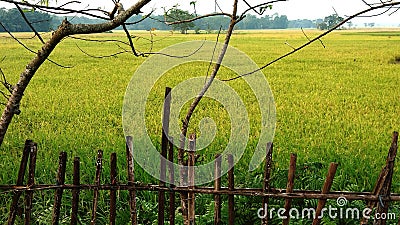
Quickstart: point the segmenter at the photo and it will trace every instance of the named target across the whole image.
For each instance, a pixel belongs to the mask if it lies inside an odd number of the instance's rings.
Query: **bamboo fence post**
[[[73,185],[77,188],[73,189],[72,188],[72,193],[71,220],[71,225],[77,225],[78,221],[78,214],[79,198],[80,190],[78,187],[80,184],[80,159],[79,157],[75,157],[74,159],[73,166]]]
[[[126,139],[126,153],[127,163],[128,181],[128,185],[131,186],[135,186],[134,166],[133,149],[133,141],[131,136],[127,136]],[[133,190],[129,190],[129,194],[130,198],[129,202],[130,206],[130,216],[132,225],[137,225],[137,217],[136,196],[136,192],[135,187]]]
[[[194,225],[195,223],[195,193],[193,192],[195,183],[195,160],[196,140],[196,134],[191,134],[189,140],[188,163],[188,186],[189,184],[188,190],[189,188],[188,197],[188,213],[189,223],[190,225]]]
[[[170,137],[169,148],[168,150],[169,170],[170,188],[172,189],[175,187],[174,182],[175,182],[174,165],[174,148],[173,139],[174,138]],[[175,223],[175,192],[172,190],[170,190],[169,197],[169,221],[170,225],[174,225]]]
[[[337,163],[331,163],[329,168],[327,176],[321,193],[324,194],[326,194],[330,192],[331,187],[333,183],[334,178],[338,165]],[[320,220],[322,220],[319,218],[327,200],[328,199],[324,199],[320,198],[318,202],[317,208],[316,210],[315,217],[313,220],[313,221],[312,225],[316,225],[320,224]]]
[[[232,154],[229,154],[228,157],[228,166],[230,169],[228,172],[228,190],[230,191],[234,191],[234,158]],[[234,196],[233,194],[229,194],[228,197],[228,218],[229,216],[228,223],[230,225],[234,225],[235,218],[234,205]]]
[[[272,158],[273,148],[273,144],[272,142],[268,142],[266,148],[266,159],[264,171],[263,192],[263,193],[267,193],[270,192],[270,178],[272,167]],[[264,214],[262,219],[261,222],[262,225],[267,225],[268,223],[268,214],[267,210],[269,201],[269,198],[267,197],[263,197],[262,206]]]
[[[25,143],[21,160],[20,166],[16,183],[17,187],[23,185],[24,178],[29,157],[29,154],[34,143],[30,140],[26,140]],[[7,224],[10,225],[14,224],[17,212],[18,206],[18,202],[22,194],[23,193],[18,191],[13,193],[12,202],[10,206],[10,211]]]
[[[297,155],[293,153],[292,153],[290,157],[290,164],[288,174],[288,180],[287,184],[286,193],[290,194],[291,193],[293,192],[295,175],[296,167]],[[291,205],[292,199],[288,198],[285,200],[285,204],[284,206],[285,210],[284,215],[285,217],[282,223],[284,225],[288,225],[290,220],[289,211],[291,207]]]
[[[382,169],[378,177],[377,181],[373,190],[370,194],[376,196],[379,198],[379,196],[384,186],[384,184],[389,172],[389,163],[394,159],[393,156],[393,149],[397,148],[397,144],[398,132],[394,132],[392,138],[392,143],[388,153],[385,166]],[[360,225],[367,225],[369,220],[370,214],[371,216],[372,211],[370,211],[363,217],[360,223]],[[367,208],[372,209],[376,207],[377,201],[369,201],[367,204]]]
[[[102,150],[98,150],[97,158],[96,163],[96,171],[95,184],[93,201],[92,212],[91,225],[95,225],[96,223],[98,199],[99,195],[99,191],[100,181],[102,169],[102,162],[103,152]]]
[[[222,158],[220,154],[218,154],[215,156],[214,178],[215,176],[214,185],[214,189],[215,191],[219,191],[221,188],[221,174],[222,174],[221,170]],[[215,194],[214,197],[214,225],[220,225],[222,224],[221,213],[221,195],[217,194]]]
[[[54,225],[58,225],[59,223],[60,211],[62,200],[63,190],[62,188],[58,188],[55,192],[54,202],[52,220],[52,224]],[[57,175],[56,182],[57,185],[64,185],[65,181],[66,164],[67,160],[67,153],[65,152],[61,152],[59,156],[59,162]]]
[[[112,186],[116,186],[117,184],[117,157],[116,153],[112,153],[110,157],[110,183]],[[110,218],[109,216],[110,221],[110,225],[115,225],[116,223],[116,191],[117,190],[114,189],[110,190]]]
[[[32,143],[32,145],[30,149],[29,166],[28,181],[27,183],[28,187],[33,187],[35,182],[35,171],[36,165],[37,149],[37,145],[36,143]],[[30,190],[25,192],[25,217],[24,224],[27,225],[31,224],[31,216],[33,197],[33,190]]]
[[[168,147],[169,120],[170,116],[171,94],[170,96],[171,88],[167,87],[166,88],[165,93],[163,110],[162,125],[162,138],[161,142],[160,171],[160,179],[159,184],[161,187],[165,187],[166,175],[166,162]],[[165,211],[165,191],[159,191],[158,196],[158,224],[160,225],[164,225]]]
[[[380,205],[379,203],[376,211],[376,215],[388,215],[388,210],[390,202],[390,196],[394,167],[395,160],[397,153],[398,147],[397,142],[398,144],[398,132],[394,132],[392,138],[392,142],[387,158],[385,170],[386,172],[385,179],[384,179],[382,187],[379,193],[379,198],[384,198],[384,199]],[[376,225],[385,225],[387,217],[383,219],[375,217],[373,224]]]

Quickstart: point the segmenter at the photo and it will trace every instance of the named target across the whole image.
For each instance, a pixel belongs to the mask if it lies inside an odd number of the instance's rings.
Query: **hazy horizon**
[[[368,8],[361,0],[289,0],[284,2],[280,2],[273,4],[272,10],[267,10],[266,15],[271,15],[277,13],[280,15],[286,15],[289,20],[304,19],[311,19],[309,20],[321,19],[336,12],[343,17],[349,16],[355,13]],[[395,8],[390,11],[381,16],[357,18],[353,19],[352,22],[359,27],[363,27],[365,23],[375,23],[376,27],[386,26],[391,27],[400,27],[400,11],[390,15],[390,12],[394,12]],[[154,8],[156,14],[163,14],[163,7],[170,8],[179,3],[179,8],[193,12],[194,12],[193,6],[189,3],[194,0],[185,0],[181,1],[173,0],[161,0],[157,1],[151,2],[143,9],[143,13],[148,13]],[[81,0],[82,4],[70,4],[70,8],[86,8],[101,8],[109,11],[112,7],[112,1],[99,1]],[[205,14],[220,10],[215,7],[215,0],[196,0],[196,8],[197,14]],[[224,0],[225,1],[217,1],[222,10],[229,13],[232,9],[232,2]],[[15,5],[2,2],[0,2],[0,7],[12,8]],[[131,1],[125,0],[121,0],[121,3],[127,8],[132,4]],[[244,10],[246,6],[243,1],[239,1],[239,12]],[[255,0],[249,1],[253,5],[257,5],[266,1]],[[378,10],[365,16],[382,13],[385,10]],[[68,1],[62,0],[58,0],[56,5],[61,5]],[[379,2],[381,1],[368,1],[370,3]],[[50,4],[55,5],[55,1],[51,1]]]

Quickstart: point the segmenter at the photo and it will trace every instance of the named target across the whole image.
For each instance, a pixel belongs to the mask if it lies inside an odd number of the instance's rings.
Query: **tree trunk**
[[[0,147],[2,144],[8,128],[15,114],[19,114],[20,110],[19,107],[24,93],[35,73],[46,60],[51,53],[62,40],[64,38],[70,35],[79,34],[84,34],[99,33],[111,30],[121,25],[129,18],[133,15],[140,13],[140,9],[152,0],[141,0],[125,11],[120,12],[114,19],[98,24],[72,24],[65,20],[62,23],[52,35],[49,41],[46,42],[38,52],[36,56],[29,62],[25,69],[21,74],[18,82],[15,86],[7,103],[0,119]]]

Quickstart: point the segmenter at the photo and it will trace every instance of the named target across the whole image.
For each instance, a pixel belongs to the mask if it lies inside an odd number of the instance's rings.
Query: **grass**
[[[274,96],[277,109],[277,124],[275,136],[274,169],[273,187],[285,188],[290,152],[297,152],[299,169],[294,188],[300,189],[320,189],[330,162],[339,162],[339,167],[332,190],[370,191],[384,163],[393,130],[399,130],[400,118],[397,114],[400,110],[399,65],[390,62],[400,54],[399,31],[360,32],[338,31],[323,39],[325,49],[318,43],[313,44],[302,51],[275,64],[264,70]],[[121,117],[123,99],[127,85],[136,69],[145,59],[125,54],[105,59],[99,59],[86,56],[78,50],[76,44],[90,54],[101,55],[111,54],[119,50],[113,43],[87,42],[65,39],[50,57],[61,64],[75,66],[70,69],[62,69],[48,62],[43,65],[33,79],[24,96],[21,107],[22,114],[15,117],[0,151],[0,184],[15,184],[17,168],[25,139],[31,139],[39,144],[37,175],[36,183],[55,183],[58,155],[59,151],[67,151],[69,159],[67,167],[67,183],[72,183],[72,160],[74,156],[81,156],[82,183],[93,183],[96,151],[102,149],[106,158],[104,165],[109,163],[107,157],[112,152],[118,152],[119,181],[126,182],[124,152],[124,141]],[[231,41],[231,45],[246,53],[260,66],[292,49],[285,42],[295,47],[307,41],[300,30],[289,31],[237,32]],[[159,122],[163,92],[166,85],[173,87],[188,78],[204,74],[208,64],[184,64],[166,73],[153,89],[147,103],[147,122],[152,139],[159,147],[161,126]],[[260,187],[262,182],[262,169],[251,172],[247,170],[252,151],[256,144],[260,121],[259,111],[254,104],[255,97],[242,79],[227,83],[242,96],[250,116],[250,138],[246,152],[236,169],[236,183],[241,186]],[[229,116],[221,104],[206,98],[193,118],[191,132],[199,132],[198,124],[203,117],[212,117],[218,129],[217,135],[209,147],[201,152],[204,161],[208,161],[227,144],[230,135]],[[25,64],[34,56],[1,33],[1,57],[7,56],[0,66],[11,83],[15,83]],[[139,197],[139,215],[143,224],[152,224],[156,219],[157,198],[153,193],[142,193]],[[156,51],[173,44],[189,40],[215,39],[215,35],[183,35],[158,32],[154,47]],[[38,208],[35,212],[36,224],[49,224],[52,201],[52,192],[34,197]],[[243,219],[240,224],[249,224],[256,215],[259,200],[239,197],[237,213]],[[209,196],[199,196],[196,200],[199,215],[206,217],[198,224],[207,224],[207,212],[212,211]],[[127,223],[129,216],[126,193],[120,191],[119,224]],[[90,220],[91,192],[83,194],[81,220],[84,225]],[[10,201],[9,194],[0,194],[0,223],[4,223]],[[122,32],[89,36],[98,39],[124,39]],[[136,179],[145,182],[156,182],[137,166]],[[103,193],[101,214],[105,225],[107,218],[107,194]],[[399,176],[396,169],[392,191],[400,192]],[[143,38],[136,43],[138,49],[148,49],[149,45]],[[229,69],[223,68],[219,77],[230,77],[234,75]],[[34,49],[40,48],[37,40],[23,40]],[[64,218],[67,223],[70,207],[67,203],[63,208]],[[102,181],[108,182],[108,166],[104,166]],[[317,35],[318,31],[306,31],[310,37]],[[187,103],[182,109],[181,116],[186,113]],[[302,202],[297,204],[315,204]],[[140,35],[147,36],[143,31]]]

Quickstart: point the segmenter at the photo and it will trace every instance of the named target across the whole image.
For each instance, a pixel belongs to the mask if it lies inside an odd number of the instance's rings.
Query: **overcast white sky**
[[[272,10],[269,10],[268,14],[271,15],[275,13],[282,15],[287,15],[290,20],[295,19],[312,19],[323,18],[328,15],[333,14],[335,9],[340,16],[344,17],[367,8],[367,6],[360,0],[289,0],[285,2],[275,3]],[[377,26],[382,25],[400,26],[400,11],[390,16],[387,14],[376,17],[360,18],[353,20],[353,23],[360,24],[375,22]],[[149,11],[153,8],[157,8],[159,13],[162,14],[162,7],[171,7],[176,4],[179,4],[181,9],[193,11],[193,7],[189,4],[192,0],[153,0],[145,9],[145,11]],[[90,8],[95,8],[99,7],[108,9],[112,8],[112,0],[95,0],[81,0],[82,4],[79,6],[80,9],[89,5]],[[214,0],[197,0],[196,8],[198,14],[204,14],[214,12],[215,8]],[[230,12],[231,10],[232,1],[228,0],[217,0],[220,6],[225,12]],[[125,7],[129,7],[135,1],[129,0],[121,0],[121,1]],[[253,5],[265,2],[261,0],[246,0]],[[370,3],[381,2],[378,0],[365,0]],[[66,0],[57,0],[58,5],[63,4]],[[241,0],[238,1],[242,3],[240,7],[243,10],[245,6]],[[79,7],[77,5],[71,5],[71,7]],[[0,2],[0,7],[5,5]],[[53,0],[52,3],[57,2]]]

